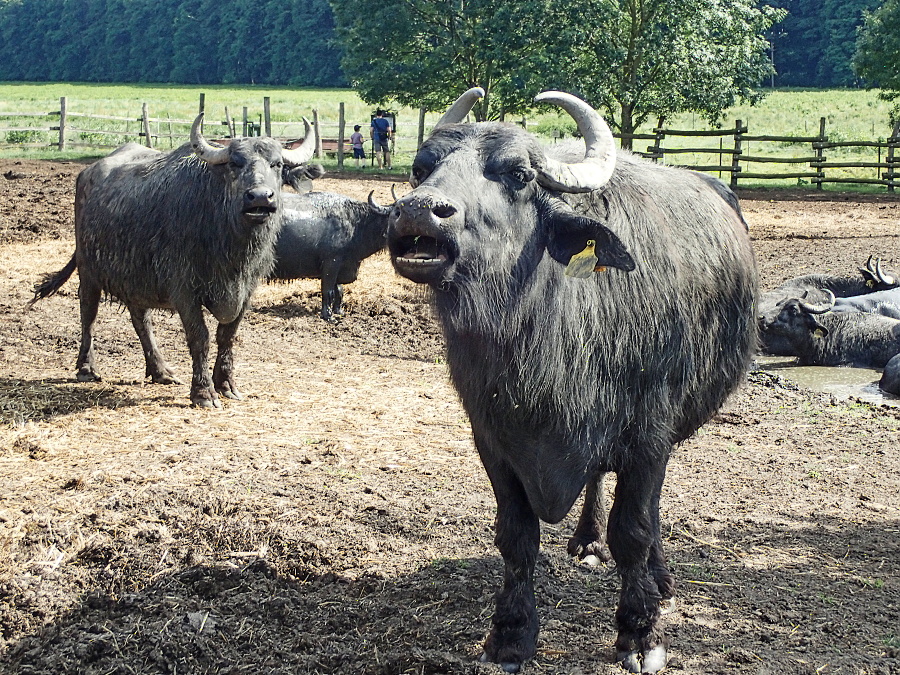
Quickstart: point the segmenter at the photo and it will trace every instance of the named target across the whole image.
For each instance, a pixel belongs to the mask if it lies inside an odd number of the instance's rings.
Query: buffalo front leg
[[[181,384],[174,372],[167,363],[159,350],[155,340],[150,312],[146,309],[128,306],[132,324],[135,329],[141,343],[146,364],[145,377],[150,377],[152,382],[160,384]]]
[[[332,300],[332,311],[334,316],[340,317],[344,316],[343,304],[344,292],[344,287],[340,284],[336,284]]]
[[[340,309],[342,297],[342,293],[337,282],[337,270],[327,266],[322,269],[321,287],[322,303],[320,316],[324,320],[334,324],[342,313]]]
[[[617,473],[617,483],[614,502],[609,516],[608,543],[613,558],[620,573],[622,583],[616,617],[618,636],[616,641],[617,659],[629,672],[656,673],[666,666],[668,642],[659,623],[662,587],[674,585],[663,560],[659,531],[658,504],[666,467],[662,461],[659,466],[630,467]],[[662,578],[664,569],[669,579],[667,584]]]
[[[195,406],[203,408],[220,408],[221,404],[217,393],[213,386],[210,376],[208,362],[209,340],[209,332],[204,319],[202,308],[199,304],[190,304],[177,308],[185,331],[188,348],[192,359],[192,376],[190,394],[191,401]]]
[[[101,377],[95,370],[95,358],[93,328],[98,312],[99,303],[101,295],[101,289],[86,276],[80,281],[79,294],[81,329],[81,342],[76,364],[76,380],[82,382],[101,381]]]
[[[227,324],[219,323],[216,334],[217,348],[217,356],[213,371],[213,383],[216,391],[226,398],[237,400],[242,400],[243,396],[237,388],[234,378],[233,347],[237,330],[244,313],[243,308],[237,319]]]
[[[603,487],[605,472],[599,470],[587,481],[583,508],[573,536],[569,539],[567,549],[569,554],[574,557],[591,562],[592,557],[605,562],[611,560],[611,555],[605,543],[607,524],[605,498]]]
[[[482,660],[498,663],[508,673],[518,672],[523,662],[535,655],[539,625],[533,587],[533,574],[539,547],[540,530],[539,521],[530,506],[523,486],[507,465],[500,461],[491,464],[484,462],[496,497],[497,505],[495,542],[504,560],[504,582],[495,597],[495,612],[492,618],[492,627],[485,644]]]

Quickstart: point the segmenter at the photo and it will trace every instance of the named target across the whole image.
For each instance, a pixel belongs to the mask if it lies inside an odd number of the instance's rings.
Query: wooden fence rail
[[[813,184],[820,190],[825,183],[849,183],[883,185],[892,193],[900,184],[900,123],[896,124],[887,140],[829,140],[824,116],[816,136],[750,135],[748,126],[738,119],[731,129],[691,130],[666,128],[662,117],[652,132],[627,135],[631,142],[646,140],[653,142],[641,155],[650,160],[725,176],[732,187],[738,187],[741,180],[795,179]],[[59,110],[47,112],[0,112],[0,148],[113,148],[129,141],[141,142],[150,147],[173,147],[187,140],[193,120],[151,117],[148,104],[144,102],[140,115],[134,117],[80,113],[70,110],[67,98],[61,97]],[[263,112],[254,117],[243,106],[239,120],[226,109],[224,119],[219,122],[207,121],[205,133],[213,138],[225,139],[240,136],[273,135],[269,96],[263,100]],[[340,169],[350,151],[343,106],[341,102],[336,123],[322,123],[318,110],[311,111],[316,138],[316,156],[334,155]],[[276,122],[280,134],[274,135],[285,143],[295,142],[303,128],[303,121]],[[397,134],[413,151],[425,136],[425,110],[419,110],[417,133]],[[677,138],[718,139],[718,147],[704,146],[700,140],[688,146],[670,141]],[[875,153],[873,158],[842,158],[848,151]],[[794,165],[785,170],[765,171],[758,165]],[[677,157],[687,155],[700,156],[700,162],[678,162]],[[205,96],[200,94],[199,111],[205,110]],[[846,170],[862,169],[864,175]],[[793,147],[794,153],[785,151],[786,146]],[[4,126],[4,120],[11,120],[10,126]]]

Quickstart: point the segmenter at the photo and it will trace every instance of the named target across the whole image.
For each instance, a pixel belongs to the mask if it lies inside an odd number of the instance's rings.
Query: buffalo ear
[[[599,221],[567,211],[557,209],[548,219],[548,236],[547,251],[553,259],[563,265],[568,265],[572,256],[584,250],[589,240],[593,240],[595,244],[594,252],[597,258],[597,267],[613,267],[626,271],[635,270],[635,262],[621,241],[612,231]]]

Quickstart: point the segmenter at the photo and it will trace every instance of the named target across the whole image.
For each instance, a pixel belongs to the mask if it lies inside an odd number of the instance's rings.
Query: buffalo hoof
[[[191,400],[194,407],[205,409],[222,408],[222,404],[217,397],[211,397],[207,395],[192,395]]]
[[[661,645],[658,645],[646,651],[640,652],[633,651],[627,652],[619,652],[617,656],[617,660],[622,667],[629,672],[634,673],[656,673],[665,668],[667,661],[667,656],[665,647]]]
[[[498,664],[504,672],[509,673],[518,673],[521,669],[521,664],[517,663],[507,662],[505,663],[500,663]],[[482,653],[480,657],[479,656],[479,661],[483,663],[489,663],[490,660],[486,653]]]
[[[243,396],[238,390],[234,389],[223,389],[219,391],[220,395],[226,398],[233,400],[244,400]]]
[[[179,385],[183,382],[177,378],[174,374],[167,373],[151,377],[151,381],[156,384],[169,385]]]
[[[569,539],[567,546],[567,550],[570,556],[577,558],[591,565],[595,565],[601,562],[609,562],[612,558],[609,549],[602,540],[598,540],[594,538],[580,536],[576,534]]]
[[[676,607],[676,602],[674,597],[670,598],[664,598],[660,601],[659,605],[660,609],[660,614],[663,615],[669,614],[675,611]]]
[[[101,376],[92,370],[85,368],[80,368],[76,375],[77,382],[98,382],[102,381]]]

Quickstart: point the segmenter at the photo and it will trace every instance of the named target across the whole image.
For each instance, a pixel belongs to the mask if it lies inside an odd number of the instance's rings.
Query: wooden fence
[[[900,184],[900,121],[895,125],[889,138],[883,141],[830,141],[826,132],[826,117],[821,117],[819,125],[819,135],[805,137],[765,135],[750,135],[748,126],[737,119],[733,128],[716,130],[680,130],[664,128],[664,119],[659,120],[652,134],[631,134],[631,140],[652,140],[653,144],[646,151],[636,153],[654,161],[710,173],[729,174],[731,187],[737,187],[739,179],[750,180],[795,179],[799,181],[806,180],[821,190],[824,183],[847,183],[883,185],[892,193]],[[780,147],[810,145],[809,155],[752,154],[750,143],[776,144]],[[856,149],[866,149],[876,154],[875,161],[842,161],[838,159],[829,160],[826,151],[833,149]],[[665,147],[664,140],[673,137],[711,137],[720,139],[719,147]],[[718,163],[692,164],[665,161],[667,156],[687,154],[713,155]],[[847,168],[873,170],[873,175],[865,177],[852,177],[829,175],[825,171]],[[793,164],[794,171],[749,171],[746,164]],[[725,147],[724,140],[731,139],[731,147]]]
[[[736,188],[741,180],[795,179],[800,183],[805,181],[821,189],[824,183],[851,183],[883,185],[892,193],[900,184],[900,122],[886,140],[829,141],[824,116],[816,136],[751,135],[747,125],[738,119],[732,128],[700,131],[666,128],[662,118],[650,134],[630,134],[631,142],[649,140],[652,144],[639,154],[653,161],[718,174]],[[129,141],[139,141],[150,147],[172,148],[187,140],[192,120],[152,117],[148,105],[144,102],[140,116],[130,117],[78,113],[70,109],[67,97],[62,97],[58,112],[0,112],[0,147],[81,148],[112,148]],[[272,136],[273,127],[269,97],[264,97],[262,113],[252,117],[244,106],[237,117],[226,106],[224,118],[217,122],[207,120],[205,133],[213,139],[260,135]],[[343,103],[339,103],[337,124],[322,124],[317,110],[312,111],[317,156],[334,155],[340,169],[350,152]],[[416,134],[397,134],[412,153],[425,136],[425,110],[419,110]],[[274,136],[286,144],[302,135],[303,121],[279,122],[280,132]],[[693,148],[667,142],[677,138],[718,140],[717,148],[695,143]],[[677,158],[686,155],[712,156],[712,162],[680,163]],[[753,165],[786,165],[787,171],[755,171]],[[864,160],[854,158],[840,159],[850,151],[872,154]],[[30,121],[20,126],[2,126],[5,119]],[[866,175],[846,176],[846,169],[862,169]],[[200,94],[199,111],[205,109],[205,96]],[[52,140],[33,140],[52,134]]]

